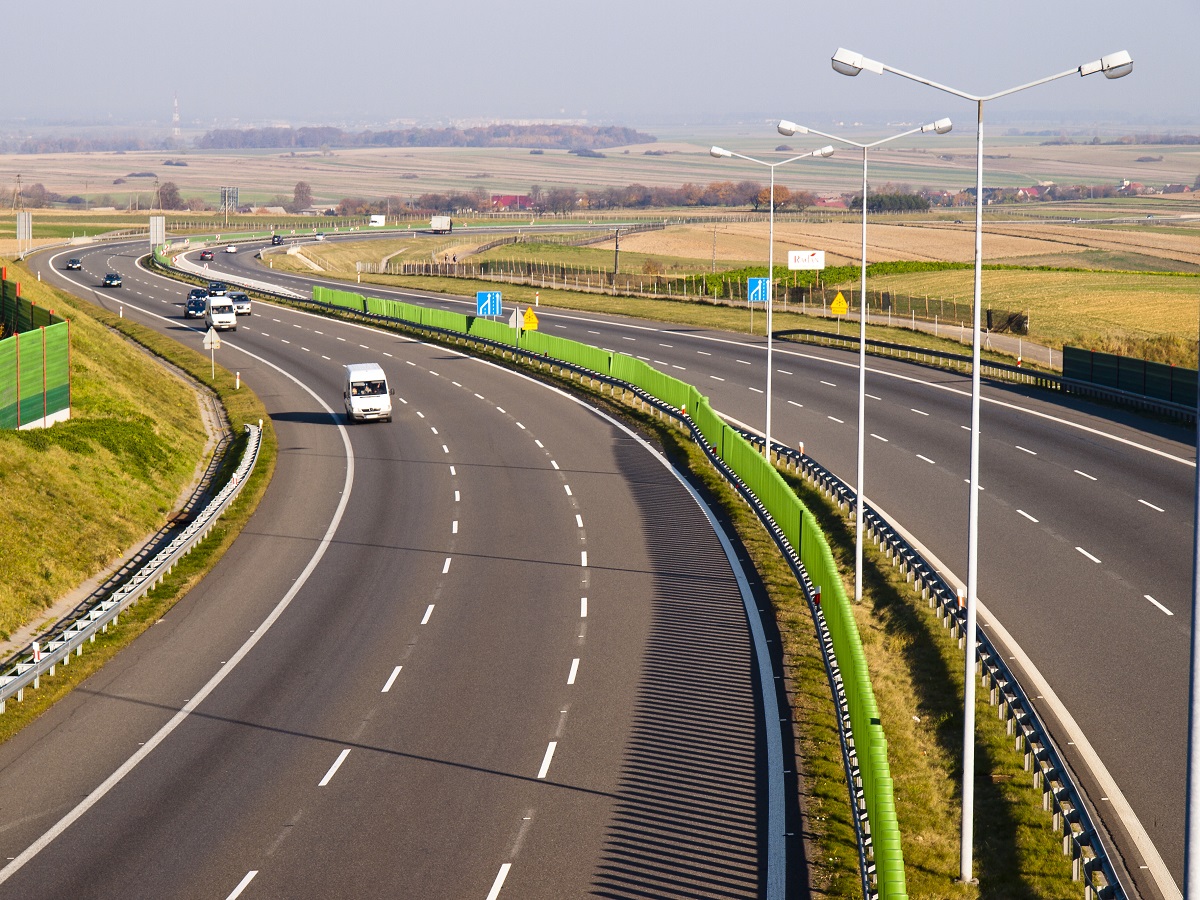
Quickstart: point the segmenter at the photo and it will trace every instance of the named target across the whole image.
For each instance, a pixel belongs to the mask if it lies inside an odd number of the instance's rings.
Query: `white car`
[[[226,247],[224,252],[229,253],[237,253],[237,247],[231,244]]]

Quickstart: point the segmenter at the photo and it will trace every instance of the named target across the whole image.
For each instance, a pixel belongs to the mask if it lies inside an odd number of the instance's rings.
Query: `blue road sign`
[[[748,284],[747,299],[749,303],[767,303],[770,286],[770,279],[765,277],[753,277],[748,279]]]
[[[502,313],[502,293],[499,291],[478,291],[476,295],[478,316],[500,316]]]

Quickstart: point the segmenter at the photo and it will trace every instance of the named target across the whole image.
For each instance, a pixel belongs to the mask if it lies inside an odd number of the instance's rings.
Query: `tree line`
[[[212,130],[194,140],[196,148],[207,150],[269,149],[321,150],[332,148],[422,147],[506,147],[540,149],[590,150],[655,142],[655,137],[630,128],[614,126],[496,124],[471,128],[415,128],[398,130],[347,132],[335,127],[276,127]]]

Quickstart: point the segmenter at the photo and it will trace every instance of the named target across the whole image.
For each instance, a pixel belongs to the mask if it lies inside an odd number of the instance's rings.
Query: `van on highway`
[[[233,303],[226,297],[208,296],[205,313],[205,323],[208,328],[219,330],[237,330],[237,318]]]
[[[379,420],[390,422],[392,417],[392,404],[391,400],[394,390],[389,388],[384,370],[376,363],[359,363],[345,365],[344,402],[347,419],[351,424],[358,421]]]

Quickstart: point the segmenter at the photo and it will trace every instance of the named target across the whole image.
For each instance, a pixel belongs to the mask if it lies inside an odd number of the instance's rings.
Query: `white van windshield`
[[[386,394],[386,382],[381,380],[373,380],[375,381],[355,382],[351,383],[351,394],[354,396],[376,396]]]

